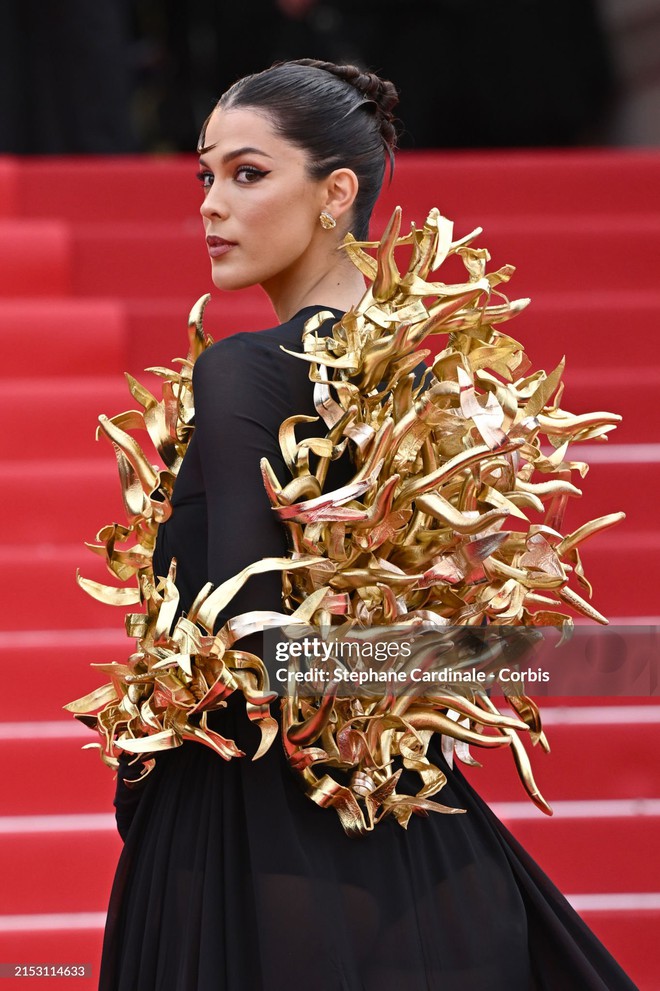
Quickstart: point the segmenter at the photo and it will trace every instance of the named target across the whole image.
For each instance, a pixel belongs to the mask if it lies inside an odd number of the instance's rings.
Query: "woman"
[[[123,780],[136,772],[120,768],[116,815],[125,843],[112,893],[103,955],[101,988],[114,991],[276,991],[298,985],[317,991],[423,991],[633,988],[631,983],[555,889],[436,748],[433,759],[448,775],[442,801],[468,811],[462,816],[413,817],[406,832],[390,816],[363,840],[348,838],[333,812],[317,807],[301,792],[277,744],[258,760],[221,760],[205,746],[185,744],[159,755],[142,788],[130,792]],[[195,430],[174,488],[172,517],[159,529],[155,573],[164,576],[175,557],[181,609],[186,612],[206,581],[218,585],[255,560],[286,554],[286,539],[265,498],[259,463],[266,456],[281,479],[287,474],[278,442],[279,424],[293,413],[315,414],[307,368],[280,348],[299,350],[304,321],[322,309],[338,317],[364,295],[363,277],[337,248],[347,231],[363,239],[396,137],[391,114],[397,98],[392,84],[351,67],[301,60],[241,80],[224,95],[203,127],[199,176],[204,190],[202,213],[215,286],[227,290],[260,284],[272,301],[279,325],[219,341],[200,356],[194,368]],[[255,609],[281,611],[281,578],[273,572],[251,577],[218,621]],[[232,698],[217,727],[253,755],[258,735]],[[331,489],[347,479],[341,459],[331,465]]]

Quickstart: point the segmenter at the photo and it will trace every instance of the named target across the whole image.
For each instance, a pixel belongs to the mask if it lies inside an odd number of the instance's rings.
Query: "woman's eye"
[[[202,186],[203,190],[208,190],[212,186],[214,177],[210,171],[202,170],[197,173],[196,177]]]
[[[243,184],[250,184],[255,182],[269,174],[268,171],[261,170],[253,166],[246,165],[242,165],[235,171],[235,178]]]

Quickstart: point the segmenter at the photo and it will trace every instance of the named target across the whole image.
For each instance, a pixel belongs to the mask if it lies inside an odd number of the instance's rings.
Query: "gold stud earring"
[[[320,213],[319,219],[322,227],[326,230],[332,229],[336,227],[336,221],[334,217],[328,212],[324,210]]]

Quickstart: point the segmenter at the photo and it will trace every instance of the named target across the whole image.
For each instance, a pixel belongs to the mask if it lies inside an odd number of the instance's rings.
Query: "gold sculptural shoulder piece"
[[[104,666],[111,683],[66,707],[100,732],[102,759],[116,767],[118,749],[145,756],[147,772],[157,751],[197,739],[227,759],[243,755],[237,744],[207,727],[207,713],[222,708],[231,692],[242,692],[248,713],[261,729],[260,757],[280,731],[289,761],[313,802],[334,808],[348,834],[362,835],[388,814],[405,827],[412,814],[461,811],[434,802],[447,777],[428,757],[431,735],[441,734],[444,757],[474,763],[468,746],[509,747],[526,790],[541,809],[551,811],[534,782],[523,736],[548,749],[537,706],[524,695],[508,697],[513,714],[501,714],[484,688],[375,696],[339,688],[334,681],[315,697],[289,686],[277,721],[269,710],[275,699],[263,660],[233,647],[249,631],[297,624],[325,632],[326,640],[373,628],[448,631],[486,626],[512,630],[571,626],[570,610],[603,624],[607,621],[588,601],[592,593],[579,556],[580,543],[624,517],[614,512],[565,534],[562,523],[568,498],[581,495],[571,476],[587,474],[585,462],[567,460],[569,445],[582,440],[603,440],[621,418],[611,413],[572,414],[561,408],[563,360],[552,372],[533,371],[522,345],[501,328],[530,302],[508,299],[500,289],[513,275],[512,265],[488,273],[488,251],[472,246],[481,229],[454,241],[453,224],[433,209],[422,227],[400,235],[401,211],[397,208],[380,242],[358,243],[349,236],[343,247],[369,283],[363,299],[323,336],[329,314],[321,312],[305,323],[302,354],[291,352],[293,360],[307,361],[321,427],[318,438],[296,441],[296,414],[282,424],[279,443],[291,478],[279,479],[266,459],[261,464],[266,493],[289,538],[289,556],[257,562],[218,588],[203,588],[188,614],[174,623],[178,605],[174,565],[168,576],[154,576],[151,561],[158,524],[169,515],[171,487],[192,431],[191,365],[208,341],[201,328],[202,300],[191,316],[191,352],[179,371],[157,369],[164,383],[160,402],[130,378],[131,393],[144,409],[100,422],[117,454],[128,524],[103,528],[93,546],[116,577],[134,585],[112,589],[79,579],[89,594],[113,604],[142,604],[143,611],[129,616],[126,627],[138,646],[126,662]],[[215,620],[250,575],[270,568],[283,572],[283,612],[237,615],[214,634]],[[329,462],[350,456],[353,476],[340,490],[326,491]],[[155,471],[128,431],[145,426],[165,465]],[[421,783],[416,795],[396,792],[402,771],[417,773]],[[460,267],[461,281],[442,282],[435,273],[444,265]],[[408,254],[407,268],[398,270],[400,248]],[[439,339],[437,353],[420,346]]]

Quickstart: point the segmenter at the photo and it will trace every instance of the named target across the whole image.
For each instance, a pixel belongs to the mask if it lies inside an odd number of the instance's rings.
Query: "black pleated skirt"
[[[428,756],[446,772],[449,781],[438,797],[442,803],[467,810],[460,815],[413,816],[407,831],[389,818],[363,839],[346,836],[333,809],[320,809],[301,792],[278,742],[257,762],[245,757],[226,762],[204,746],[192,742],[158,756],[155,768],[144,785],[118,866],[110,901],[101,969],[100,991],[478,991],[621,991],[635,987],[550,881],[471,788],[458,769],[450,769],[433,743]],[[243,741],[251,731],[237,705],[231,705],[216,728]]]

